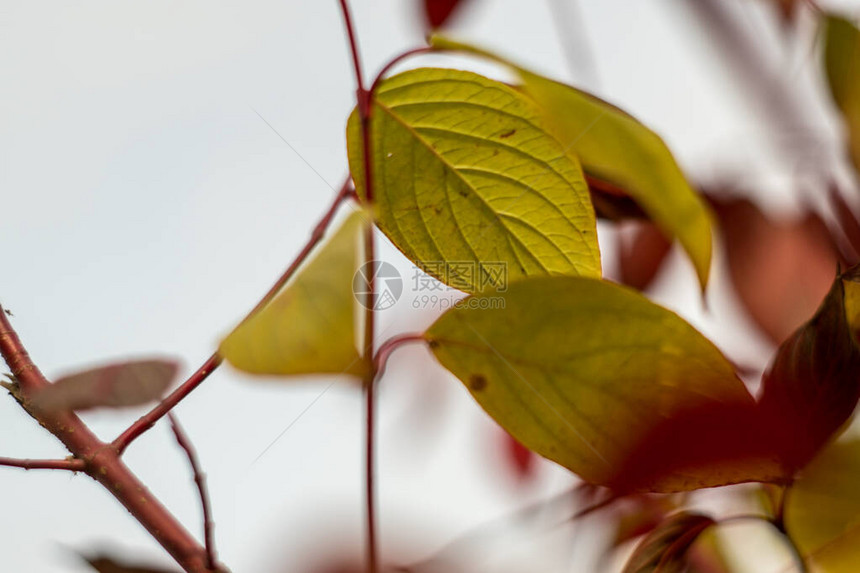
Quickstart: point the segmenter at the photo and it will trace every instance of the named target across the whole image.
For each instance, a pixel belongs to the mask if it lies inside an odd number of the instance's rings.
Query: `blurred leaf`
[[[175,378],[178,371],[178,365],[175,361],[159,360],[140,360],[113,364],[61,377],[34,396],[32,401],[35,408],[47,411],[76,410],[84,410],[99,407],[119,408],[140,405],[158,399],[164,394]]]
[[[502,442],[504,449],[505,458],[515,477],[521,482],[527,481],[534,477],[536,473],[536,454],[524,446],[508,433],[502,429]]]
[[[619,234],[618,260],[621,282],[639,290],[644,290],[648,288],[659,272],[666,257],[669,253],[672,245],[658,228],[649,222],[645,221],[635,223],[632,235]]]
[[[811,316],[829,290],[837,263],[837,257],[828,230],[820,218],[813,214],[793,221],[778,222],[770,219],[753,203],[745,199],[714,202],[719,218],[731,279],[739,298],[749,315],[769,338],[778,345]]]
[[[610,548],[615,548],[625,543],[650,532],[666,519],[666,515],[677,509],[677,505],[672,501],[671,496],[656,496],[648,494],[639,494],[630,496],[615,506],[614,510],[606,517],[611,521],[614,532],[610,542]]]
[[[572,277],[539,277],[512,284],[506,293],[472,296],[437,320],[425,334],[438,361],[460,379],[483,408],[522,444],[578,474],[586,481],[623,490],[679,491],[753,480],[769,481],[780,476],[779,464],[760,457],[756,435],[735,427],[736,412],[751,412],[756,405],[728,362],[708,340],[674,313],[656,305],[630,289],[604,281]],[[663,451],[653,436],[659,437],[667,420],[682,419],[686,449]],[[738,452],[717,447],[721,435],[716,428],[738,438],[729,444],[743,448]],[[707,408],[717,413],[719,407],[728,418],[700,416]],[[636,458],[643,442],[658,449]],[[650,463],[659,454],[661,463]]]
[[[788,493],[785,518],[788,533],[798,546],[801,553],[812,566],[811,573],[856,573],[860,568],[860,489],[857,485],[860,478],[860,440],[855,438],[849,441],[838,441],[827,448],[806,467]]]
[[[642,540],[626,563],[622,573],[683,573],[688,570],[687,552],[702,532],[716,523],[713,519],[705,515],[689,512],[681,512],[670,517],[656,528]]]
[[[825,40],[824,65],[832,96],[845,118],[850,143],[851,157],[855,167],[860,171],[860,30],[849,20],[833,15],[827,15],[824,20],[824,36]]]
[[[468,2],[465,0],[423,0],[424,10],[427,25],[430,30],[442,27],[455,11]]]
[[[630,219],[646,219],[647,215],[637,203],[628,195],[618,188],[605,182],[590,178],[586,174],[586,180],[588,184],[592,202],[598,218],[613,221],[622,221]]]
[[[763,378],[763,388],[760,403],[763,416],[771,423],[776,434],[781,456],[789,470],[801,469],[826,444],[851,416],[860,397],[860,351],[853,331],[857,326],[855,314],[860,290],[860,267],[856,267],[834,280],[832,288],[814,317],[790,337],[780,348],[772,365]]]
[[[707,283],[710,268],[712,245],[712,219],[705,202],[689,185],[668,148],[659,136],[622,110],[582,91],[537,75],[499,57],[476,48],[435,37],[430,42],[438,48],[464,51],[490,58],[515,69],[523,81],[522,89],[539,104],[547,124],[564,147],[577,155],[587,176],[591,179],[618,187],[634,199],[667,236],[677,238],[692,260],[703,291]]]
[[[272,301],[259,312],[242,323],[223,340],[219,351],[235,368],[255,374],[281,375],[326,373],[347,374],[362,378],[367,366],[360,357],[354,324],[356,302],[352,290],[353,277],[360,265],[360,239],[366,226],[366,214],[356,212],[346,219],[338,230]]]
[[[450,286],[469,292],[478,292],[489,286],[505,287],[505,281],[496,279],[486,265],[505,266],[508,282],[535,275],[601,275],[594,213],[580,166],[544,129],[539,111],[529,99],[506,85],[469,72],[425,68],[406,72],[385,80],[378,88],[370,124],[373,154],[374,199],[379,227],[404,254],[427,272]],[[360,123],[354,111],[347,126],[350,167],[360,196],[365,194]],[[454,275],[439,268],[458,263],[474,271],[477,276]]]
[[[96,571],[100,573],[172,573],[172,571],[144,566],[139,566],[123,563],[115,560],[108,556],[100,555],[98,556],[84,557],[85,561]]]

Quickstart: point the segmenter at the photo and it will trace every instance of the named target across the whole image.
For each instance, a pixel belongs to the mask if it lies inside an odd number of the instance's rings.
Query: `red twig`
[[[168,415],[173,433],[179,446],[184,450],[190,463],[201,502],[204,524],[204,537],[209,569],[215,569],[217,561],[213,535],[214,529],[214,522],[211,516],[211,507],[205,480],[205,475],[202,470],[195,450],[189,438],[182,428],[174,414],[171,411]]]
[[[378,373],[373,358],[374,354],[375,318],[374,306],[376,302],[375,293],[375,280],[374,273],[369,273],[369,288],[370,294],[365,312],[364,351],[363,358],[369,362],[370,366],[364,385],[366,396],[365,475],[367,518],[367,567],[368,573],[378,573],[378,545],[376,533],[375,466],[375,387]],[[374,226],[368,226],[365,235],[365,247],[367,262],[375,264]],[[365,147],[365,157],[370,150]]]
[[[383,373],[390,355],[398,348],[406,343],[415,342],[427,342],[422,334],[412,333],[399,335],[390,338],[381,344],[375,353],[373,361],[377,380],[381,377]]]
[[[367,527],[367,573],[377,573],[378,569],[376,530],[374,469],[375,463],[375,394],[374,390],[376,375],[373,358],[373,352],[375,328],[375,315],[373,307],[375,303],[375,284],[373,273],[369,273],[369,303],[365,311],[364,346],[363,358],[369,363],[368,373],[364,380],[366,416],[365,453],[365,472]],[[348,38],[356,81],[357,108],[361,122],[361,127],[365,192],[365,202],[372,202],[374,194],[370,134],[371,94],[365,89],[361,61],[358,49],[358,43],[347,0],[340,0],[340,6]],[[365,236],[365,263],[373,263],[375,256],[374,231],[373,226],[368,226]]]
[[[183,383],[151,410],[136,421],[111,443],[118,455],[122,454],[133,441],[148,430],[160,419],[203,382],[222,363],[222,357],[217,353],[215,353]]]
[[[205,380],[222,363],[222,357],[216,352],[190,377],[149,412],[140,418],[113,441],[112,445],[121,455],[131,442],[149,429]],[[330,206],[313,230],[308,241],[294,260],[269,290],[249,313],[243,321],[254,315],[271,301],[290,279],[324,236],[341,203],[354,195],[350,179],[347,178]]]
[[[28,459],[19,459],[0,457],[0,466],[13,467],[22,468],[26,470],[37,469],[43,469],[66,470],[70,471],[81,472],[86,469],[86,464],[83,460],[75,458],[67,459],[50,460]]]
[[[408,58],[417,55],[433,52],[434,48],[427,46],[423,47],[415,48],[402,53],[391,60],[379,71],[370,88],[370,94],[374,94],[377,90],[379,84],[387,74],[395,65]]]
[[[30,415],[62,442],[73,455],[84,464],[83,471],[107,489],[179,564],[188,573],[204,573],[213,571],[208,567],[206,551],[128,468],[111,446],[100,441],[84,423],[71,411],[49,412],[37,410],[31,403],[32,396],[49,383],[32,361],[4,312],[0,309],[0,353],[10,368],[16,383],[10,386],[10,390],[15,398]]]

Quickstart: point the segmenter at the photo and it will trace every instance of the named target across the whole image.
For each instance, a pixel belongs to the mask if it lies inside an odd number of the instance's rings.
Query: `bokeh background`
[[[157,355],[179,356],[187,375],[201,363],[293,258],[346,175],[345,121],[354,104],[354,81],[336,1],[260,0],[43,1],[3,0],[0,14],[0,298],[35,360],[49,377],[118,358]],[[472,0],[457,16],[448,34],[488,47],[544,73],[580,86],[628,110],[663,136],[692,180],[711,189],[740,188],[774,216],[791,216],[807,203],[818,204],[831,177],[848,189],[854,184],[842,162],[841,126],[822,84],[814,15],[803,5],[792,25],[785,25],[767,0],[723,0],[721,9],[757,54],[746,65],[694,0]],[[514,511],[574,486],[576,478],[550,463],[535,460],[525,473],[515,471],[504,436],[457,382],[418,346],[398,350],[380,387],[379,478],[382,551],[389,562],[408,563],[439,555],[467,565],[471,571],[594,571],[607,528],[598,518],[566,523],[570,505],[547,504],[521,515]],[[332,557],[360,555],[363,541],[363,408],[359,389],[337,378],[252,379],[224,366],[176,409],[209,476],[219,554],[234,572],[305,572]],[[0,468],[0,570],[31,573],[89,571],[76,554],[102,551],[169,568],[170,560],[120,505],[84,475]],[[674,250],[649,291],[656,300],[682,313],[736,360],[755,371],[765,366],[775,346],[749,318],[729,287],[724,255],[718,254],[705,310],[691,266]],[[161,423],[132,446],[126,457],[147,484],[192,531],[200,532],[200,509],[188,467],[166,424]],[[353,8],[367,73],[373,73],[395,54],[423,43],[424,31],[416,0],[353,0]],[[0,456],[64,457],[62,446],[9,399],[0,400]],[[383,336],[423,329],[439,312],[411,307],[413,266],[383,239],[382,255],[402,271],[407,289],[398,305],[380,315]],[[752,543],[736,555],[738,571],[780,570],[789,556],[766,531],[738,525],[723,535]],[[85,415],[100,436],[111,439],[146,409]],[[476,60],[423,56],[400,66],[437,65],[464,67],[504,79],[504,71]],[[616,230],[601,227],[606,274],[618,276]],[[860,1],[820,0],[819,5],[858,17]],[[732,504],[705,492],[702,503]]]

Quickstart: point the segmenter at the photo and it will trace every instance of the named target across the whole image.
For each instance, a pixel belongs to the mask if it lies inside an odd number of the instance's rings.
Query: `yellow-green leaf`
[[[441,49],[464,51],[490,58],[513,68],[523,80],[522,89],[540,105],[547,123],[560,143],[578,156],[586,175],[621,189],[632,197],[668,237],[676,237],[691,259],[703,290],[707,284],[712,254],[712,217],[703,199],[692,189],[667,146],[659,136],[627,113],[585,92],[535,74],[499,57],[474,47],[434,37],[431,44]]]
[[[479,292],[489,285],[503,287],[483,265],[506,266],[507,282],[534,275],[577,275],[600,276],[601,271],[594,213],[580,166],[546,130],[539,110],[528,97],[503,84],[470,72],[444,69],[417,69],[384,80],[376,92],[370,121],[373,191],[378,226],[409,259],[440,280],[467,292]],[[365,187],[360,122],[355,111],[348,124],[348,146],[350,167],[359,195],[366,195]],[[452,263],[464,263],[476,270],[474,278],[451,276]]]
[[[328,373],[353,375],[360,378],[365,373],[367,365],[360,357],[354,324],[356,302],[352,290],[353,277],[360,264],[360,238],[366,224],[367,214],[354,212],[331,238],[268,305],[242,323],[221,343],[220,352],[234,367],[250,373],[276,375]]]
[[[831,92],[835,102],[843,113],[848,131],[852,160],[856,168],[860,171],[860,31],[851,21],[837,16],[829,15],[824,19],[824,35],[825,39],[824,64]]]
[[[473,295],[440,317],[424,335],[437,359],[464,383],[478,403],[523,445],[575,472],[588,482],[638,490],[677,491],[744,481],[774,479],[782,472],[776,461],[750,459],[743,450],[736,461],[719,443],[709,427],[715,425],[731,434],[733,426],[753,417],[754,402],[730,364],[708,340],[677,315],[653,303],[632,289],[600,280],[576,277],[538,277],[512,284],[506,293]],[[680,415],[685,434],[703,433],[701,445],[690,434],[682,447],[644,451],[654,445],[642,439]],[[725,439],[729,445],[756,437],[731,435]],[[697,413],[702,412],[703,427],[697,426]],[[649,463],[659,457],[656,473]]]
[[[857,485],[860,480],[860,440],[855,439],[838,441],[827,448],[805,469],[788,494],[785,518],[788,532],[810,565],[812,572],[825,573],[854,573],[860,569],[860,490]]]

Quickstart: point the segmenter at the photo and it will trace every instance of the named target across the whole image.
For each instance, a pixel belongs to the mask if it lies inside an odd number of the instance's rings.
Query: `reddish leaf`
[[[671,243],[659,229],[654,224],[647,222],[640,222],[633,231],[633,236],[627,236],[621,235],[618,253],[621,282],[640,290],[645,290],[655,278],[671,248]]]
[[[771,421],[777,435],[779,452],[789,470],[801,469],[817,453],[851,416],[860,396],[860,352],[846,312],[846,288],[855,289],[860,278],[860,267],[854,267],[834,282],[832,288],[813,319],[799,329],[781,346],[771,367],[763,379],[763,389],[760,403],[764,417]]]
[[[598,218],[614,221],[620,221],[630,219],[647,219],[647,215],[638,204],[628,194],[618,187],[586,174],[586,179],[594,208]]]
[[[681,476],[711,476],[712,480],[724,484],[752,481],[781,482],[786,478],[776,455],[771,425],[762,415],[756,403],[750,402],[710,402],[683,410],[664,421],[642,436],[631,449],[631,453],[616,469],[616,474],[609,487],[620,493],[653,490],[651,484],[665,482],[666,476],[675,476],[674,490],[681,491],[695,488],[697,483],[685,484]]]
[[[178,364],[172,361],[160,360],[141,360],[114,364],[89,370],[60,378],[33,397],[33,404],[36,408],[49,411],[68,410],[84,410],[97,407],[108,407],[115,408],[139,405],[158,399],[162,396],[173,381],[178,371]]]
[[[775,222],[764,215],[753,203],[744,199],[716,203],[715,208],[719,216],[732,281],[742,303],[751,317],[769,338],[778,344],[784,340],[813,313],[829,289],[837,262],[837,257],[827,228],[815,214],[809,214],[804,219],[788,222]]]
[[[668,518],[655,529],[637,546],[624,568],[623,573],[650,573],[654,572],[667,573],[682,573],[688,569],[687,552],[700,535],[709,527],[716,523],[713,519],[705,515],[689,512],[682,512]]]
[[[840,244],[842,251],[842,258],[852,265],[860,262],[860,220],[855,212],[848,204],[837,187],[832,185],[829,190],[829,198],[845,240],[846,244]]]
[[[466,3],[466,0],[423,0],[424,11],[427,24],[430,29],[436,29],[442,27],[449,19],[456,10]]]
[[[535,454],[530,450],[524,446],[509,434],[503,431],[502,435],[505,457],[515,476],[521,481],[525,481],[535,476],[537,459]]]

